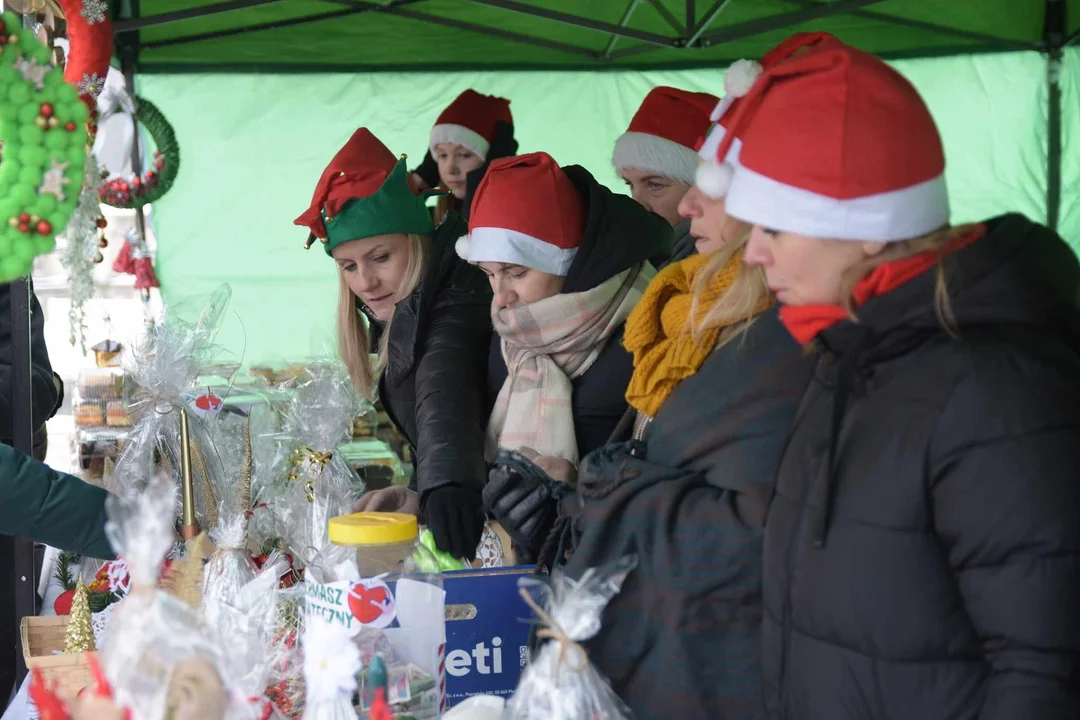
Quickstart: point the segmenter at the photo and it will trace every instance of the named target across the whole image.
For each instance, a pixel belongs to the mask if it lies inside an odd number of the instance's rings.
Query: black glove
[[[432,490],[426,495],[422,512],[427,527],[432,531],[436,547],[456,558],[473,560],[483,531],[484,519],[481,500],[477,493],[456,485],[446,485]]]
[[[433,189],[438,187],[440,183],[439,169],[436,161],[429,149],[425,149],[423,162],[415,169],[412,172],[418,175],[428,188]]]
[[[559,502],[562,496],[570,492],[570,487],[553,479],[532,462],[517,453],[500,450],[494,468],[490,470],[488,482],[483,491],[483,500],[486,507],[516,543],[526,550],[531,558],[537,555],[550,532],[559,513]]]
[[[473,198],[477,189],[492,161],[502,158],[514,156],[518,149],[518,144],[514,136],[512,123],[500,122],[496,124],[496,130],[488,151],[484,164],[479,168],[466,174],[466,192],[461,213],[463,217],[467,222],[470,212]]]

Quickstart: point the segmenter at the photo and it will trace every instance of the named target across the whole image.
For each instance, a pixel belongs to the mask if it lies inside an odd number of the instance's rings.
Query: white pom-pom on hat
[[[725,93],[730,96],[742,97],[747,94],[757,79],[763,72],[763,66],[755,60],[742,59],[732,63],[724,77]]]
[[[734,167],[729,163],[718,164],[713,162],[707,162],[700,165],[696,171],[695,184],[705,195],[713,199],[717,199],[725,197],[730,187],[734,174]]]
[[[471,236],[467,234],[458,238],[455,243],[455,249],[457,253],[463,260],[468,261],[469,259],[469,252],[471,241]]]

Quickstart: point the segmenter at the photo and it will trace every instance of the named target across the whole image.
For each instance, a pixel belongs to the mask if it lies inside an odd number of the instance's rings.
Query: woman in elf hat
[[[935,123],[918,93],[903,77],[870,55],[832,40],[763,73],[731,121],[742,144],[727,197],[727,212],[754,226],[744,259],[763,268],[790,334],[809,348],[817,366],[780,466],[766,531],[764,561],[764,660],[767,713],[770,718],[850,720],[873,718],[1080,718],[1080,394],[1080,263],[1058,234],[1015,213],[951,228],[942,144]],[[731,137],[717,149],[722,158]]]
[[[401,509],[419,511],[441,550],[472,559],[482,530],[483,518],[480,491],[486,475],[483,452],[486,420],[485,373],[491,330],[488,316],[491,294],[483,275],[456,257],[452,243],[465,229],[464,223],[453,213],[435,230],[422,194],[411,187],[403,156],[399,161],[366,128],[358,129],[323,172],[309,208],[295,223],[310,228],[309,246],[318,239],[337,265],[340,282],[338,328],[340,353],[359,392],[370,399],[378,395],[391,419],[409,441],[414,460],[413,494],[402,487],[371,493],[362,501],[369,510]]]
[[[416,185],[422,189],[441,187],[451,192],[441,197],[435,214],[440,218],[448,211],[455,210],[467,219],[470,199],[490,163],[496,159],[514,155],[517,151],[509,99],[482,94],[467,88],[441,113],[431,131],[423,163],[413,171]]]
[[[678,209],[680,201],[693,184],[698,161],[695,149],[708,132],[712,122],[710,116],[719,99],[711,94],[690,92],[669,87],[657,87],[650,91],[633,117],[626,132],[616,140],[612,161],[617,171],[629,188],[633,198],[647,209],[661,216],[674,227],[673,252],[670,262],[676,262],[690,256],[695,250],[695,239],[690,233],[689,222],[681,217]]]
[[[761,717],[760,610],[761,542],[768,503],[782,450],[811,370],[800,347],[793,342],[780,322],[762,271],[741,261],[751,226],[729,217],[712,181],[716,169],[706,160],[679,205],[700,252],[665,268],[656,276],[627,321],[623,344],[634,353],[634,371],[626,392],[633,416],[633,444],[612,445],[590,455],[582,464],[571,513],[562,521],[572,529],[573,545],[565,570],[573,577],[634,552],[640,564],[605,611],[603,627],[587,645],[590,658],[638,717],[756,719]],[[714,116],[719,120],[704,142],[705,157],[718,146],[742,97],[764,66],[830,36],[799,33],[766,55],[762,63],[738,61],[725,74],[725,95]]]
[[[486,273],[494,293],[491,316],[495,331],[489,359],[489,392],[495,403],[488,425],[487,456],[494,461],[498,450],[518,451],[559,480],[572,480],[579,458],[607,441],[626,409],[624,394],[632,370],[631,357],[621,346],[622,326],[655,272],[647,259],[670,252],[670,227],[659,217],[648,212],[626,196],[616,195],[596,182],[588,172],[577,166],[562,168],[544,152],[495,161],[475,194],[468,236],[459,242],[459,253]],[[485,487],[485,503],[527,556],[536,552],[552,524],[540,517],[524,525],[509,511],[517,505],[516,482],[505,479]]]

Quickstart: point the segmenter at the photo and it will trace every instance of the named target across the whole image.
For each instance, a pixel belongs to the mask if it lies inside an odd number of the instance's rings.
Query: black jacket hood
[[[673,239],[672,227],[662,218],[648,211],[630,197],[616,194],[598,183],[590,173],[582,167],[574,165],[562,168],[586,200],[588,217],[584,237],[565,280],[563,293],[577,293],[593,288],[612,277],[642,262],[649,261],[656,267],[664,264],[671,256]]]
[[[987,236],[945,258],[942,263],[954,324],[960,333],[982,327],[1007,325],[1051,332],[1080,352],[1080,265],[1075,254],[1057,233],[1018,214],[1008,214],[984,222]],[[937,273],[931,270],[885,295],[872,299],[858,310],[859,323],[840,323],[822,334],[825,345],[837,352],[872,346],[875,358],[900,354],[932,333],[940,333],[943,327],[933,304]]]

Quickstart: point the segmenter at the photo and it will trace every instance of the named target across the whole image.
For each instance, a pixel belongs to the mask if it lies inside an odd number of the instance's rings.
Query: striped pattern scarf
[[[517,308],[492,308],[493,327],[500,337],[502,354],[508,370],[507,378],[500,391],[489,421],[486,452],[490,462],[498,449],[532,449],[540,455],[565,458],[576,465],[579,460],[571,402],[572,380],[584,374],[593,364],[611,336],[623,323],[644,292],[655,272],[649,264],[640,264],[582,293],[560,294]]]

